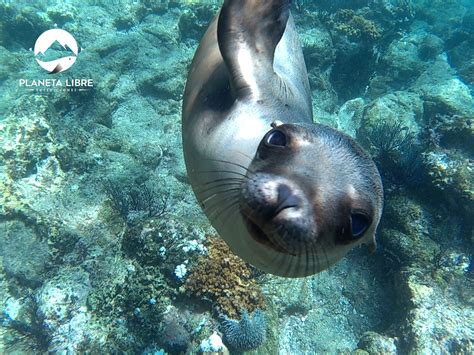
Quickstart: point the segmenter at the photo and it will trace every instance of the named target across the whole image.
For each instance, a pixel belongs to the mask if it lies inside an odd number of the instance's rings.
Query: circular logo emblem
[[[62,72],[70,68],[76,61],[78,53],[78,46],[76,41],[72,35],[66,31],[61,29],[53,29],[43,32],[38,38],[34,47],[34,54],[36,60],[40,66],[51,74]],[[44,56],[47,50],[53,46],[58,47],[70,52],[71,55],[52,60],[46,61],[39,59],[39,57]]]

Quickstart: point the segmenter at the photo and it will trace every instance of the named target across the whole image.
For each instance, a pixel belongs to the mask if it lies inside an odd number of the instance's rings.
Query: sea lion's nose
[[[301,199],[292,192],[291,188],[287,185],[282,183],[277,187],[278,197],[276,207],[274,214],[274,216],[278,215],[282,210],[289,208],[298,208],[301,204]]]

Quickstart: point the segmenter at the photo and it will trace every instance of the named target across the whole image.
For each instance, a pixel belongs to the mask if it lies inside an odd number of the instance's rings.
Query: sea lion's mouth
[[[247,228],[251,236],[255,241],[268,247],[274,250],[282,253],[294,255],[294,254],[290,252],[286,249],[280,245],[276,243],[255,223],[245,216],[243,216],[246,223]]]

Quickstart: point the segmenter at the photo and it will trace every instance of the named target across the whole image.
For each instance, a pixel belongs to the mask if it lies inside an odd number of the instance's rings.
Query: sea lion
[[[289,8],[289,1],[226,0],[205,34],[194,57],[184,93],[182,119],[182,133],[185,162],[190,182],[197,198],[211,223],[234,252],[246,261],[266,272],[287,277],[307,276],[325,269],[339,260],[352,248],[363,243],[375,247],[375,232],[380,219],[383,203],[382,183],[375,164],[351,137],[334,129],[313,122],[311,98],[305,63],[293,20]]]

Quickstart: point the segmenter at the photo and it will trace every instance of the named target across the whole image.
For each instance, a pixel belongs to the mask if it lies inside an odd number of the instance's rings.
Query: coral
[[[225,351],[225,347],[220,336],[215,332],[208,338],[203,340],[200,345],[200,349],[203,353],[214,352],[221,352]]]
[[[398,0],[394,1],[384,1],[378,2],[383,6],[385,11],[388,12],[395,21],[396,22],[401,22],[408,21],[414,18],[415,14],[415,11],[413,7],[413,2],[409,0]]]
[[[336,12],[333,18],[332,23],[333,28],[342,33],[352,38],[369,40],[373,41],[379,39],[381,35],[375,23],[363,17],[356,14],[353,10],[347,9],[341,9]]]
[[[216,310],[233,318],[236,318],[241,310],[246,310],[251,311],[264,306],[264,297],[254,278],[252,278],[252,272],[249,266],[231,252],[229,248],[222,239],[208,236],[206,245],[208,249],[208,256],[201,256],[197,266],[193,269],[184,286],[186,290],[190,293],[205,299],[210,299],[216,303]]]
[[[176,265],[175,272],[174,272],[177,279],[182,280],[186,274],[187,272],[186,263],[185,265],[184,263],[177,266]]]
[[[388,178],[392,182],[409,186],[419,186],[423,181],[423,166],[421,156],[424,147],[416,143],[415,136],[408,127],[399,121],[392,121],[384,122],[382,121],[375,124],[367,137],[369,150],[373,152],[374,158],[380,169],[381,174],[385,184]]]
[[[242,313],[240,321],[225,319],[222,324],[222,328],[224,336],[224,342],[228,345],[230,349],[237,351],[246,351],[255,349],[262,345],[266,340],[266,323],[265,316],[262,310],[258,309],[250,316],[245,310]]]
[[[426,149],[424,142],[420,137],[422,132],[419,121],[423,115],[423,103],[418,95],[402,92],[395,92],[377,99],[365,107],[362,115],[360,127],[357,131],[357,137],[369,152],[373,155],[385,184],[389,182],[399,185],[417,186],[422,182],[425,174],[422,162],[421,155]]]
[[[378,122],[373,128],[372,133],[369,137],[369,139],[376,151],[378,156],[385,156],[397,151],[402,151],[407,148],[408,145],[412,144],[413,136],[410,132],[408,127],[404,126],[402,122],[396,121],[390,122]]]
[[[128,224],[133,224],[141,217],[159,217],[164,215],[169,208],[169,194],[160,195],[159,193],[151,188],[145,183],[140,184],[136,183],[131,186],[124,186],[118,182],[108,180],[104,182],[104,189],[109,199],[112,206]]]

